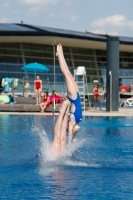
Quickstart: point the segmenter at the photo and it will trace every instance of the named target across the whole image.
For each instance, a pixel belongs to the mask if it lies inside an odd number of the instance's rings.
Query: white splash
[[[54,166],[64,165],[75,166],[80,166],[87,167],[88,165],[86,163],[77,161],[78,160],[74,159],[71,158],[75,151],[82,147],[85,142],[85,139],[80,140],[82,141],[77,141],[73,143],[69,144],[66,144],[66,148],[65,148],[64,152],[63,152],[58,156],[53,155],[55,154],[50,153],[49,148],[50,150],[51,144],[47,134],[46,133],[43,127],[40,124],[40,126],[32,128],[32,131],[39,135],[40,139],[40,145],[41,143],[39,157],[41,165],[45,165],[50,167],[50,162],[53,166],[53,162],[54,162]],[[46,130],[50,132],[52,131],[50,130]]]

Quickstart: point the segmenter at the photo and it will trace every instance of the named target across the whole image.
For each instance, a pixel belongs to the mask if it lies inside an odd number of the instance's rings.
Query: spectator
[[[28,96],[30,85],[28,80],[26,80],[24,87],[26,91],[25,97],[29,97]]]
[[[99,89],[98,84],[95,84],[93,89],[94,99],[94,105],[96,110],[96,100],[99,104],[100,110],[101,108],[101,107],[99,95]]]
[[[41,112],[45,112],[44,111],[48,105],[52,104],[54,101],[55,99],[55,103],[58,104],[58,103],[61,104],[63,103],[60,97],[56,92],[56,90],[53,90],[52,92],[52,96],[51,94],[50,98],[48,98],[47,102],[46,102],[40,105],[41,108]],[[41,107],[41,105],[43,105],[43,107]],[[65,99],[65,97],[62,98]]]
[[[48,92],[44,92],[43,101],[44,102],[40,103],[41,112],[44,112],[45,108],[46,109],[48,101],[49,101],[48,94]]]
[[[34,82],[34,91],[36,94],[36,105],[39,105],[41,101],[41,97],[42,87],[42,79],[41,81],[39,76],[36,76],[36,80]]]
[[[49,102],[50,105],[52,103],[55,98],[55,103],[58,104],[58,103],[62,104],[63,103],[60,97],[57,93],[55,89],[54,91],[53,89],[52,94],[50,97]]]

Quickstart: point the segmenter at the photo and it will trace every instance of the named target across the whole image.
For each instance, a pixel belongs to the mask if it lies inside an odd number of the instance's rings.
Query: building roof
[[[83,32],[67,30],[52,28],[45,27],[32,25],[24,24],[18,24],[4,23],[0,23],[0,36],[54,36],[66,38],[77,39],[87,40],[100,41],[106,42],[107,38],[107,35],[93,34],[95,33],[87,32]],[[132,45],[133,43],[133,38],[131,37],[125,37],[119,36],[119,39],[121,44],[125,44]]]

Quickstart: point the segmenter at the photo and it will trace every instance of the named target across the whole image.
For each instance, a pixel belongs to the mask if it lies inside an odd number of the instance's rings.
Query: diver
[[[72,140],[72,134],[74,135],[80,128],[78,124],[81,122],[82,116],[82,110],[80,98],[79,93],[78,87],[72,75],[69,70],[66,62],[64,57],[63,50],[61,44],[58,44],[57,47],[57,51],[56,55],[58,58],[60,66],[60,68],[65,77],[66,81],[67,91],[68,95],[67,96],[68,100],[71,102],[70,117],[69,121],[68,122],[68,126],[69,140],[69,144]]]

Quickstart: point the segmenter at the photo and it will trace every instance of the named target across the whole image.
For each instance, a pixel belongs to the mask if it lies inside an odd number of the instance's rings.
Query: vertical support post
[[[85,79],[85,75],[83,71],[83,85],[84,95],[83,93],[84,97],[84,112],[85,110],[85,96],[86,92]]]
[[[25,58],[22,42],[20,45],[21,52],[23,63],[24,66],[26,64],[25,59]],[[25,73],[25,79],[28,79],[27,72],[26,70]]]
[[[92,85],[92,76],[90,76],[90,89],[89,94],[90,92],[90,102],[93,101],[93,96],[92,97],[91,92],[93,94],[93,88],[91,91]],[[93,107],[93,106],[92,105],[92,107]]]
[[[111,71],[109,72],[110,78],[110,111],[112,111],[112,75]]]
[[[53,104],[53,116],[55,112],[55,107],[56,107],[55,103],[55,99],[54,97]]]
[[[54,71],[54,91],[55,89],[55,45],[53,45],[53,59]]]
[[[13,98],[14,100],[14,79],[13,77],[12,84],[12,88]]]
[[[36,68],[35,70],[35,81],[36,79]]]
[[[49,92],[49,78],[47,78],[47,92]]]
[[[24,79],[23,81],[23,98],[24,96]]]
[[[106,78],[107,82],[106,87],[106,111],[118,111],[119,95],[119,37],[111,36],[107,36],[107,63]],[[111,75],[110,77],[110,73],[111,71]],[[112,81],[112,85],[111,83]],[[111,108],[112,106],[112,110]],[[111,94],[113,95],[110,95]]]

